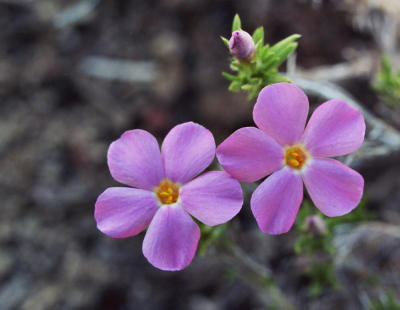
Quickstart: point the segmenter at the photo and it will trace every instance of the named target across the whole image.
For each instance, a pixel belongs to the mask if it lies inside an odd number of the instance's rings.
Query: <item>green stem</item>
[[[255,291],[260,301],[269,309],[278,309],[293,310],[297,308],[293,305],[277,285],[272,273],[270,269],[254,260],[244,251],[229,237],[227,232],[217,245],[223,254],[225,262],[227,262],[241,278],[249,284]]]

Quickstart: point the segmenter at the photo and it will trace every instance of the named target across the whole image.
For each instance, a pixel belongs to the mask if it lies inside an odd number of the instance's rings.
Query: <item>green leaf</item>
[[[261,46],[262,45],[264,44],[264,29],[261,25],[261,27],[258,27],[254,32],[252,37],[254,41],[257,45],[259,42]]]
[[[262,84],[262,79],[258,77],[253,77],[249,79],[249,80],[253,85]]]
[[[294,34],[282,40],[271,47],[271,50],[275,53],[279,54],[282,49],[284,49],[289,45],[301,37],[302,36],[298,34]]]
[[[390,76],[392,73],[391,64],[389,59],[388,56],[384,55],[382,58],[382,74],[383,72],[386,76]]]
[[[238,14],[237,13],[234,17],[232,27],[232,32],[237,31],[235,30],[240,30],[241,28],[241,22],[240,18]]]
[[[249,101],[250,100],[251,100],[255,98],[257,96],[261,89],[257,88],[258,87],[253,87],[252,91],[251,89],[248,96]]]
[[[256,55],[257,54],[259,54],[262,50],[263,46],[261,42],[259,42],[255,44]]]
[[[222,36],[220,37],[227,48],[229,49],[229,40],[226,38]]]
[[[244,84],[246,85],[242,85],[241,88],[243,90],[247,91],[252,89],[253,87],[253,86],[249,84]]]
[[[240,80],[240,77],[226,73],[227,72],[222,72],[222,76],[229,80],[233,81],[237,81]]]
[[[400,107],[400,71],[394,73],[393,67],[388,56],[384,55],[381,61],[381,70],[377,73],[371,86],[374,91],[379,94],[383,102],[389,106],[394,107]]]
[[[234,62],[232,62],[230,66],[230,69],[233,71],[239,71],[240,69],[239,64]]]
[[[268,57],[269,56],[274,54],[270,51],[270,48],[268,44],[266,45],[261,49],[260,56],[262,61],[265,61]]]
[[[389,291],[385,291],[383,295],[377,300],[369,303],[369,309],[372,310],[400,310],[400,303],[393,295],[393,293],[390,289]]]
[[[322,291],[322,287],[320,283],[318,282],[314,283],[313,283],[309,289],[309,293],[310,297],[317,297],[321,295]]]
[[[278,57],[273,54],[271,54],[265,61],[263,64],[264,71],[268,71],[272,68],[276,68],[275,64],[279,62],[279,57]]]
[[[239,81],[233,81],[230,85],[228,89],[230,90],[228,91],[237,92],[241,91],[241,82]]]
[[[274,64],[274,65],[277,69],[288,57],[288,56],[296,50],[298,44],[296,43],[291,43],[291,44],[280,50],[278,55],[275,56],[277,56],[277,60]]]

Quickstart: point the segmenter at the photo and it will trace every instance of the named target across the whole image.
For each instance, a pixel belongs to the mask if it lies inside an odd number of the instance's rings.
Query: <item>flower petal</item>
[[[98,198],[95,205],[95,217],[98,229],[107,235],[114,238],[123,238],[136,235],[145,229],[148,225],[158,209],[157,201],[152,192],[145,190],[131,188],[116,187],[106,189]]]
[[[139,129],[126,131],[121,137],[110,145],[108,152],[108,164],[111,174],[115,180],[124,184],[139,188],[150,190],[159,185],[160,181],[164,178],[164,170],[159,146],[156,139],[149,132]]]
[[[221,165],[227,172],[240,181],[253,182],[281,168],[284,156],[282,147],[272,138],[259,129],[252,127],[245,127],[236,131],[218,146],[217,151],[217,157]]]
[[[319,106],[312,115],[308,123],[305,131],[302,140],[306,148],[313,156],[320,157],[340,156],[350,153],[358,149],[361,145],[364,139],[365,131],[365,124],[363,116],[358,109],[352,107],[345,102],[340,100],[330,100]]]
[[[160,269],[172,271],[177,270],[181,270],[188,266],[192,260],[195,254],[200,236],[200,229],[190,216],[182,208],[178,203],[173,205],[166,205],[160,208],[154,217],[146,233],[143,244],[143,254],[151,264]]]
[[[294,223],[298,210],[303,199],[303,187],[300,175],[296,174],[289,168],[285,167],[269,176],[264,182],[260,184],[254,192],[251,198],[251,208],[259,227],[264,233],[275,234],[280,234],[288,232]]]
[[[260,93],[253,111],[253,118],[258,127],[279,142],[282,146],[293,145],[299,141],[303,132],[307,117],[309,108],[308,98],[300,88],[292,84],[286,83],[278,83],[264,87]]]
[[[185,210],[199,220],[207,225],[212,226],[224,223],[233,218],[240,210],[243,203],[243,199],[242,190],[239,182],[231,177],[226,173],[222,171],[211,171],[213,172],[208,172],[196,178],[183,186],[181,190],[180,196],[182,200],[182,205]]]
[[[168,133],[162,145],[162,155],[164,162],[165,170],[167,178],[174,182],[178,182],[183,184],[190,180],[209,166],[215,157],[215,142],[212,133],[204,127],[198,124],[192,122],[188,122],[176,126]]]
[[[324,214],[331,217],[343,215],[348,213],[356,207],[360,201],[363,193],[364,182],[363,178],[359,173],[336,160],[327,158],[313,158],[311,163],[304,171],[302,177],[309,194],[314,204]]]

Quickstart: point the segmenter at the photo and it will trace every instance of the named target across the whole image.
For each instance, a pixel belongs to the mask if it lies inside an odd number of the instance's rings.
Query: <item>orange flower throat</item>
[[[285,153],[285,164],[293,169],[301,169],[304,165],[307,160],[308,156],[307,152],[305,150],[302,145],[295,145],[287,147],[286,146]]]
[[[172,204],[177,202],[179,195],[179,186],[176,184],[168,180],[163,180],[158,187],[155,188],[154,191],[157,197],[161,204]]]

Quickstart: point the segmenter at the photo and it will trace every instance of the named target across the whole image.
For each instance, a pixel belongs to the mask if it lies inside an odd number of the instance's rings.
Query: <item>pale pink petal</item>
[[[162,156],[164,161],[164,165],[167,178],[174,182],[178,182],[183,184],[190,180],[209,166],[215,157],[215,142],[212,133],[204,127],[198,124],[192,122],[188,122],[176,126],[168,133],[162,145]]]
[[[362,176],[356,171],[333,159],[325,158],[313,158],[311,163],[304,171],[302,177],[308,192],[314,204],[324,214],[331,217],[343,215],[348,213],[356,207],[360,201],[363,193],[364,181]]]
[[[226,173],[222,171],[211,171],[213,172],[208,172],[196,178],[183,186],[181,190],[180,196],[182,200],[182,205],[185,210],[199,220],[207,225],[212,226],[224,223],[233,218],[240,210],[243,203],[243,199],[242,190],[239,182],[231,177]]]
[[[251,198],[251,208],[259,227],[264,233],[275,234],[280,234],[288,232],[294,223],[298,210],[303,199],[303,186],[301,178],[299,174],[295,174],[290,168],[285,167],[269,176],[264,182],[260,184],[254,192]]]
[[[182,208],[178,203],[171,205],[165,205],[158,210],[151,223],[146,233],[143,244],[143,254],[151,264],[160,269],[170,271],[181,270],[188,266],[192,260],[196,252],[200,236],[200,229],[190,216]]]
[[[282,147],[272,138],[259,129],[252,127],[245,127],[236,131],[218,146],[217,151],[217,157],[223,169],[240,181],[253,182],[279,169],[282,165],[284,156]]]
[[[365,129],[365,124],[363,116],[358,109],[352,107],[345,102],[340,100],[330,100],[319,106],[312,115],[308,123],[302,139],[303,143],[308,151],[314,156],[319,157],[326,157],[344,155],[352,152],[358,149],[361,145],[364,139]]]
[[[278,83],[264,87],[260,93],[253,111],[253,118],[258,127],[277,141],[283,146],[292,145],[299,141],[303,132],[307,117],[309,108],[309,103],[307,97],[302,90],[293,84],[285,83]]]
[[[114,238],[123,238],[136,235],[145,229],[148,225],[158,209],[157,200],[152,192],[145,190],[131,188],[116,187],[106,189],[98,198],[95,205],[95,218],[98,229],[107,235]]]
[[[159,185],[160,181],[164,178],[164,170],[159,146],[156,139],[149,132],[139,129],[126,131],[121,137],[110,145],[108,152],[108,164],[111,174],[115,180],[124,184],[143,189],[148,189],[150,190]]]

